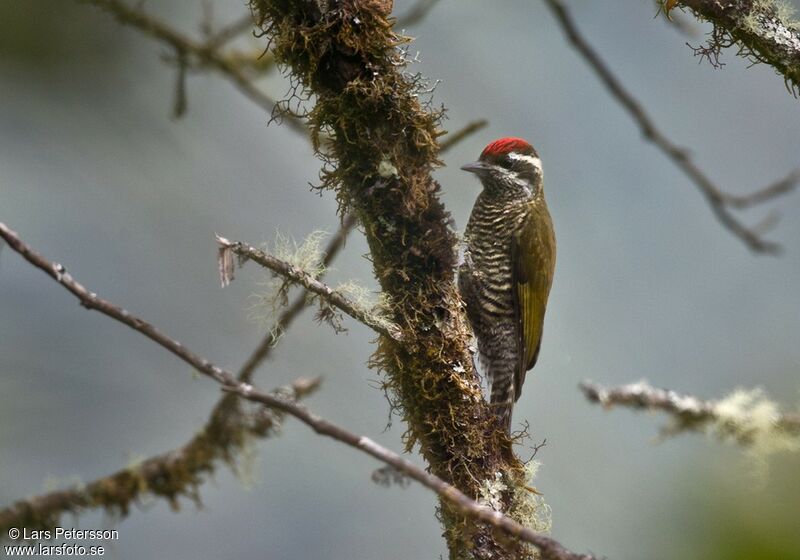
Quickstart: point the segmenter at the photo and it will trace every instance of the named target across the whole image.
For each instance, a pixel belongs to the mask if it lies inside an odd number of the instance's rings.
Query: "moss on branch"
[[[794,16],[791,7],[780,0],[666,0],[664,4],[667,10],[679,5],[685,6],[693,11],[696,16],[709,22],[714,26],[708,46],[696,49],[696,53],[709,58],[714,64],[718,64],[717,60],[721,49],[735,44],[739,47],[738,54],[753,61],[770,65],[783,76],[787,86],[795,95],[800,88],[800,22]]]
[[[77,514],[88,509],[102,509],[111,516],[126,516],[133,505],[139,504],[148,498],[164,498],[174,510],[180,509],[180,498],[186,498],[200,505],[199,489],[204,480],[216,470],[221,462],[236,470],[242,450],[253,440],[270,437],[281,424],[284,414],[271,411],[246,411],[236,395],[228,394],[220,399],[203,429],[182,447],[161,455],[154,456],[92,482],[21,500],[0,511],[0,541],[5,540],[11,527],[24,527],[28,529],[49,529],[60,524],[60,520],[65,513]],[[291,386],[279,389],[275,393],[292,400],[301,398],[315,391],[320,380],[297,379]]]
[[[407,57],[404,48],[410,40],[394,33],[387,3],[373,0],[252,0],[253,11],[270,42],[275,60],[288,70],[298,87],[297,93],[315,99],[308,120],[319,156],[324,160],[320,188],[334,190],[342,212],[355,212],[364,227],[375,272],[387,299],[390,319],[401,331],[402,344],[382,336],[370,364],[386,373],[385,385],[408,427],[404,440],[409,451],[417,443],[432,472],[477,499],[484,480],[494,480],[500,472],[512,489],[525,483],[524,467],[511,451],[511,443],[483,399],[468,347],[470,336],[455,283],[456,241],[449,215],[438,198],[439,185],[430,176],[438,161],[441,112],[421,101],[428,93],[423,79],[406,71]],[[443,505],[441,513],[452,558],[525,558],[531,554],[516,543],[500,543],[486,527],[477,527]],[[505,497],[510,510],[513,494],[511,489]],[[328,138],[323,154],[319,138]]]

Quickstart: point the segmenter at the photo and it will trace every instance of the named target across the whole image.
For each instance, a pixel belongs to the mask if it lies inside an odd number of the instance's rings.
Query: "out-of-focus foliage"
[[[125,47],[126,38],[120,37],[119,28],[109,24],[109,19],[89,8],[73,1],[55,2],[40,0],[0,0],[0,61],[16,60],[20,64],[28,65],[33,68],[40,66],[49,70],[65,64],[85,64],[100,60],[108,61]]]
[[[698,554],[694,557],[700,560],[800,560],[800,480],[797,475],[800,470],[800,461],[795,457],[775,461],[769,479],[765,481],[753,481],[751,486],[739,476],[724,476],[714,484],[694,493],[696,508],[689,517],[696,519],[706,537],[697,539]]]

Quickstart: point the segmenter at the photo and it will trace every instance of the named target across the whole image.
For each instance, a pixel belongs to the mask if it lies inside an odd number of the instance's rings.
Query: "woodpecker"
[[[459,268],[459,289],[466,306],[467,315],[477,341],[480,361],[490,384],[491,404],[495,406],[501,427],[510,433],[512,409],[520,394],[526,374],[536,363],[541,343],[545,310],[553,279],[556,255],[556,242],[551,218],[544,198],[541,160],[533,147],[523,139],[510,137],[496,140],[487,145],[476,162],[464,165],[460,169],[477,175],[483,187],[473,207],[464,236],[465,245],[463,262]]]

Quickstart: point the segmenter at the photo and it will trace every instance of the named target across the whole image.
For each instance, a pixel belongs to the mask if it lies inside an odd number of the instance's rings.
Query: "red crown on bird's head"
[[[530,155],[538,157],[538,155],[534,148],[524,139],[516,137],[504,137],[496,140],[488,144],[481,153],[480,160],[495,159],[511,153],[515,153],[523,155]]]

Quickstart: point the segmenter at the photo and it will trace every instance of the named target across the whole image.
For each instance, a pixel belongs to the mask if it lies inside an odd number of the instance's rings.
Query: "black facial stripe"
[[[534,183],[536,178],[539,173],[538,169],[533,166],[529,164],[525,164],[524,169],[516,169],[514,170],[519,178],[527,181],[532,184]]]

